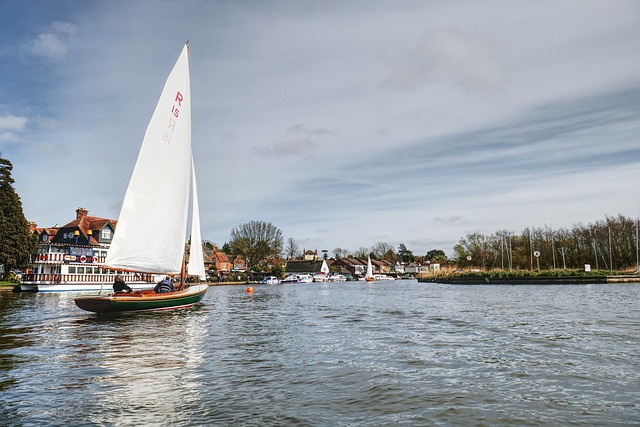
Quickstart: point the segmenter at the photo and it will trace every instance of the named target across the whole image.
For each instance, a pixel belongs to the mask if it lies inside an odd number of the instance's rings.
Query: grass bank
[[[480,284],[484,283],[495,284],[569,284],[592,283],[633,283],[640,282],[640,275],[634,272],[626,271],[592,270],[593,271],[556,269],[535,271],[526,270],[514,271],[495,270],[487,271],[458,271],[445,273],[438,275],[426,275],[419,277],[417,281],[459,284]]]
[[[18,283],[11,281],[0,281],[0,291],[13,291],[18,285]]]

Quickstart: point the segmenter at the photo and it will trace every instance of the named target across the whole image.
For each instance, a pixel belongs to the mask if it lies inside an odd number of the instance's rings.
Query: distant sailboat
[[[330,270],[326,261],[327,260],[323,260],[323,262],[320,271],[321,272],[327,275],[329,274]]]
[[[168,275],[180,275],[181,279],[176,291],[167,293],[156,293],[152,290],[130,293],[116,293],[112,295],[75,298],[76,305],[82,309],[98,313],[113,312],[170,309],[192,306],[202,299],[209,286],[205,283],[188,285],[184,283],[184,253],[189,204],[189,188],[192,183],[192,228],[188,274],[205,280],[196,185],[191,146],[191,114],[189,66],[188,62],[189,50],[186,44],[167,81],[147,129],[125,197],[118,221],[118,226],[105,263],[110,269]]]
[[[326,261],[326,259],[323,259],[322,265],[320,269],[320,271],[316,272],[313,276],[313,281],[316,282],[324,282],[328,281],[329,277],[329,274],[330,270]]]
[[[367,269],[365,276],[365,281],[370,282],[375,281],[373,274],[373,270],[372,263],[370,257],[371,256],[368,256],[368,260]]]

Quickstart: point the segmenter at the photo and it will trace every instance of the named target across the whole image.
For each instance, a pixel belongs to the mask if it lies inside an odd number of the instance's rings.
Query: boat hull
[[[192,306],[202,300],[208,288],[208,284],[192,285],[184,291],[180,291],[162,294],[157,294],[152,291],[129,294],[115,294],[107,296],[91,296],[75,298],[74,300],[77,306],[84,310],[96,313],[111,313],[134,312],[166,310],[185,308]]]

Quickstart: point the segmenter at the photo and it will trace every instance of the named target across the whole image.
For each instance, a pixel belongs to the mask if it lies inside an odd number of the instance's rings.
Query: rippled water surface
[[[455,426],[640,425],[640,285],[527,286],[472,286],[423,284],[412,281],[392,282],[255,286],[253,295],[246,294],[244,286],[211,287],[202,305],[188,310],[108,317],[93,315],[76,308],[70,294],[0,293],[0,420],[2,425],[203,425],[370,426],[395,425]]]

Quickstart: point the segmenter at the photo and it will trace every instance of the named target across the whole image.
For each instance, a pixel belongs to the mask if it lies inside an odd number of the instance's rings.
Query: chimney
[[[87,216],[88,212],[88,210],[84,208],[80,207],[79,208],[75,210],[77,215],[76,219],[79,219],[85,216]]]

